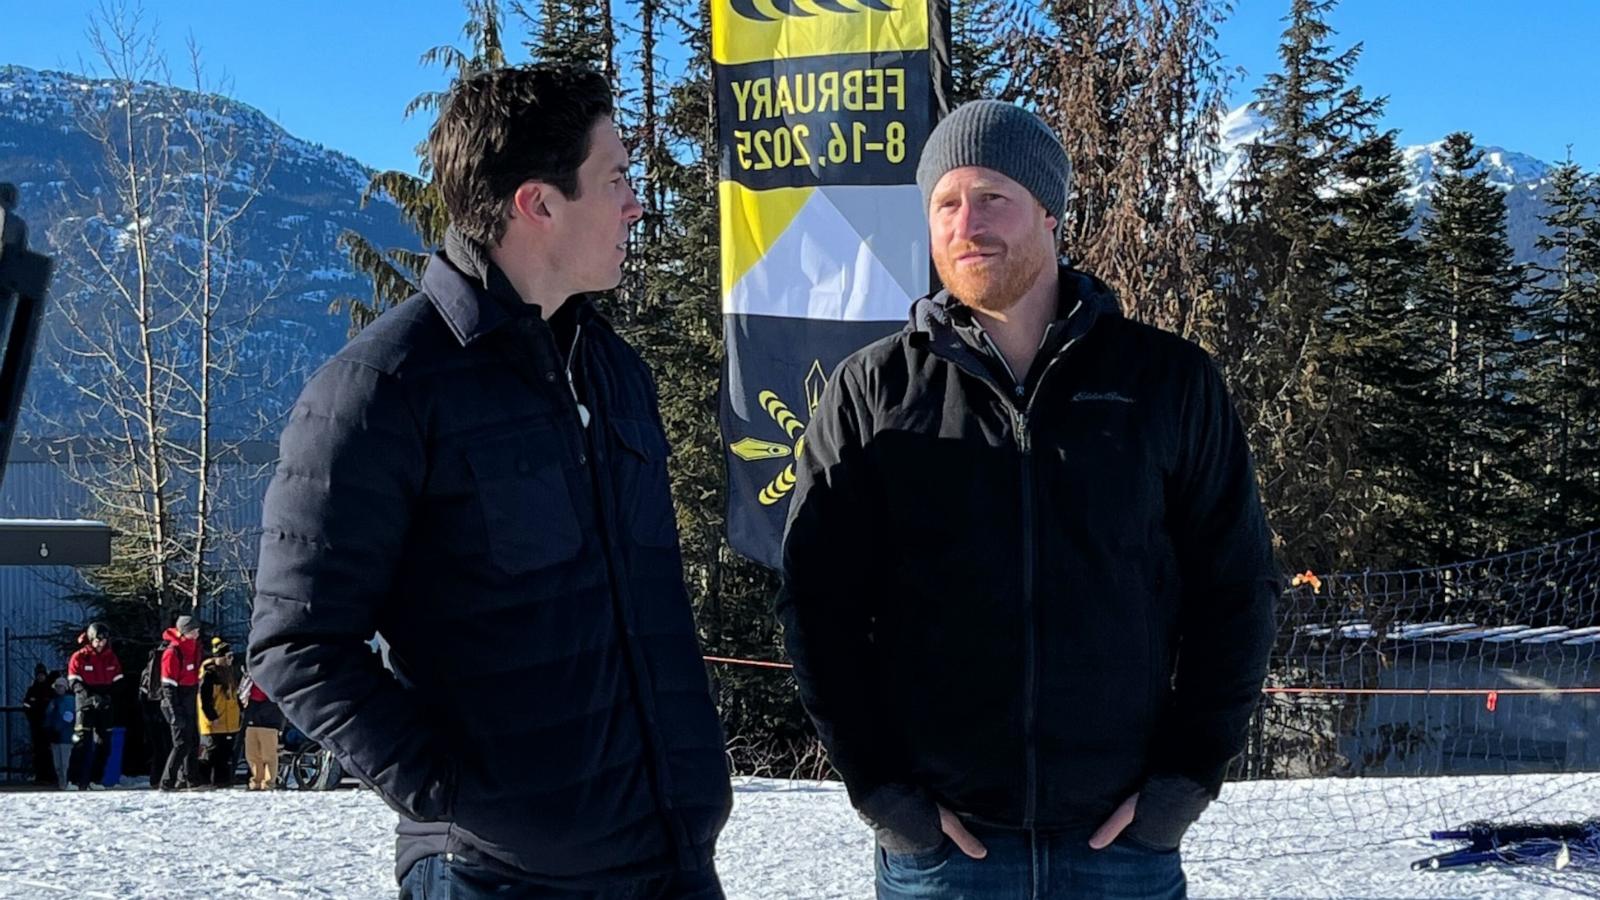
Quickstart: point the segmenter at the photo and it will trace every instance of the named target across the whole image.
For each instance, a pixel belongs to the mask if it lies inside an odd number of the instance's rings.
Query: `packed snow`
[[[393,814],[369,791],[249,793],[241,789],[172,795],[132,788],[87,793],[17,792],[0,795],[0,898],[172,898],[375,898],[396,896],[392,874]],[[1575,870],[1493,868],[1473,871],[1412,872],[1410,862],[1452,848],[1427,840],[1427,831],[1487,816],[1555,821],[1586,818],[1600,808],[1600,774],[1461,778],[1316,780],[1232,784],[1190,835],[1184,854],[1193,897],[1492,898],[1499,900],[1600,895],[1600,877]],[[729,898],[866,898],[872,896],[872,843],[837,783],[738,779],[734,813],[719,845],[718,866]]]

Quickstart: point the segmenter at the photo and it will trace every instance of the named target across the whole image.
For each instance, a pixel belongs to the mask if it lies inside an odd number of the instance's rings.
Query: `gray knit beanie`
[[[1051,217],[1062,223],[1072,166],[1064,149],[1052,130],[1034,114],[1014,104],[993,100],[974,100],[955,109],[934,128],[923,150],[916,175],[926,210],[937,182],[949,171],[966,166],[979,166],[997,171],[1020,183],[1033,194]]]

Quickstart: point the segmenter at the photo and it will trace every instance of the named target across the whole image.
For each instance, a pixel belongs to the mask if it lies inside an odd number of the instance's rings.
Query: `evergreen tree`
[[[1333,0],[1293,0],[1279,51],[1283,71],[1270,75],[1258,93],[1257,108],[1266,120],[1265,133],[1251,149],[1218,234],[1228,259],[1222,262],[1214,341],[1236,397],[1256,459],[1268,516],[1277,533],[1279,551],[1289,566],[1327,569],[1354,562],[1348,557],[1365,518],[1349,491],[1354,410],[1340,401],[1333,315],[1340,301],[1345,236],[1338,194],[1329,190],[1345,162],[1370,132],[1384,101],[1367,99],[1349,80],[1362,48],[1358,44],[1336,55],[1329,43],[1333,33],[1325,20]]]
[[[407,248],[378,248],[356,231],[346,230],[337,240],[353,266],[372,280],[373,290],[369,300],[345,297],[334,300],[332,312],[348,311],[352,337],[384,311],[417,291],[428,257],[428,248],[441,247],[449,220],[442,199],[431,180],[425,140],[416,148],[421,175],[395,170],[374,173],[361,198],[363,206],[379,195],[386,195],[398,206],[402,218],[415,229],[422,250]],[[422,55],[422,64],[443,66],[452,72],[452,83],[506,65],[502,44],[502,17],[497,0],[463,0],[469,18],[461,30],[470,50],[464,51],[449,45],[436,46]],[[408,118],[420,112],[436,113],[449,90],[424,92],[407,105],[404,115]]]
[[[1333,405],[1360,411],[1353,427],[1346,501],[1359,514],[1352,547],[1341,549],[1341,556],[1357,555],[1370,566],[1423,562],[1405,555],[1400,535],[1409,527],[1417,508],[1410,501],[1421,492],[1412,475],[1417,469],[1415,430],[1440,424],[1427,421],[1432,409],[1422,393],[1427,381],[1407,362],[1418,355],[1407,349],[1425,337],[1410,312],[1419,279],[1420,255],[1413,237],[1414,211],[1405,193],[1409,185],[1394,131],[1389,131],[1360,142],[1337,166],[1337,181],[1344,186],[1335,203],[1342,230],[1342,253],[1337,265],[1335,305],[1329,315],[1332,360],[1335,370]]]
[[[697,2],[678,21],[691,54],[685,74],[668,89],[659,121],[661,148],[653,158],[647,191],[659,191],[661,216],[656,227],[642,231],[640,253],[644,297],[636,330],[630,335],[650,363],[661,391],[661,410],[673,454],[670,462],[685,570],[705,651],[710,655],[763,660],[780,659],[784,650],[770,603],[777,589],[777,574],[736,555],[725,541],[726,478],[724,448],[716,416],[724,357],[718,205],[718,143],[712,106],[709,12],[706,2]],[[770,669],[720,665],[711,672],[737,772],[822,777],[826,772],[790,676]]]
[[[1553,171],[1543,221],[1546,231],[1537,240],[1538,249],[1555,257],[1551,264],[1540,269],[1540,284],[1531,288],[1534,342],[1538,345],[1529,374],[1531,393],[1541,413],[1529,446],[1539,447],[1540,531],[1550,536],[1590,529],[1600,523],[1600,185],[1570,160]]]
[[[640,108],[638,132],[634,149],[643,166],[643,188],[639,193],[645,216],[641,223],[644,244],[655,244],[662,228],[666,200],[664,168],[674,162],[667,153],[660,123],[662,98],[660,89],[658,47],[665,24],[661,0],[639,0],[639,63],[640,79],[639,96]]]
[[[993,98],[1008,69],[1004,43],[1000,38],[1003,13],[999,0],[951,0],[949,8],[950,28],[950,69],[952,92],[949,102],[952,109],[971,100]]]
[[[1523,456],[1518,451],[1521,378],[1517,368],[1517,336],[1531,325],[1527,312],[1516,300],[1524,279],[1507,240],[1505,198],[1478,166],[1482,155],[1468,133],[1453,133],[1445,139],[1435,166],[1440,173],[1430,201],[1432,212],[1421,225],[1425,263],[1419,312],[1432,329],[1425,357],[1415,360],[1418,370],[1437,373],[1429,397],[1449,426],[1417,434],[1429,452],[1418,461],[1427,483],[1427,504],[1418,525],[1428,531],[1428,559],[1450,563],[1505,551],[1529,535],[1527,527],[1516,524],[1534,504]]]
[[[525,43],[532,62],[555,63],[583,66],[600,72],[614,85],[618,85],[615,62],[617,34],[609,0],[596,3],[585,0],[514,0],[510,9],[527,24],[530,39]]]

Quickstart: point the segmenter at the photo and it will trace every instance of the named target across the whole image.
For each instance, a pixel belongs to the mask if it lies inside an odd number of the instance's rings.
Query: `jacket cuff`
[[[462,765],[456,757],[444,755],[436,757],[439,761],[428,767],[429,771],[416,773],[419,777],[397,784],[392,778],[380,779],[373,776],[340,746],[326,740],[321,742],[322,748],[333,753],[345,770],[371,789],[392,809],[410,821],[424,823],[456,821],[464,774]],[[388,773],[414,771],[415,767],[403,764],[389,767]]]
[[[1134,816],[1125,833],[1130,839],[1155,849],[1165,851],[1177,849],[1190,826],[1196,821],[1216,795],[1205,786],[1185,776],[1161,774],[1152,776],[1146,781],[1139,794]]]
[[[897,853],[911,853],[923,851],[939,846],[944,838],[937,805],[925,791],[917,787],[901,784],[888,784],[875,789],[863,798],[858,808],[861,818],[873,828],[879,845],[887,851]]]

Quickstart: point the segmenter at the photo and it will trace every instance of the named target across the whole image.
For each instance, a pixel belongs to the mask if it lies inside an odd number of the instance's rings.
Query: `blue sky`
[[[1569,144],[1575,161],[1589,168],[1600,168],[1600,93],[1600,3],[1595,0],[1497,0],[1344,0],[1328,18],[1339,33],[1332,44],[1340,50],[1358,42],[1364,47],[1355,77],[1369,95],[1389,97],[1384,127],[1400,129],[1403,144],[1436,141],[1453,130],[1471,131],[1480,143],[1499,145],[1555,163],[1565,158]],[[1228,63],[1247,70],[1234,90],[1236,104],[1246,102],[1266,75],[1278,69],[1277,46],[1289,0],[1236,0],[1236,12],[1220,29],[1218,44]]]
[[[1500,145],[1555,162],[1565,157],[1569,143],[1579,163],[1600,168],[1600,51],[1600,0],[1531,0],[1523,4],[1482,0],[1345,0],[1330,16],[1341,48],[1359,40],[1366,47],[1356,77],[1369,93],[1390,97],[1385,126],[1399,128],[1405,143],[1431,142],[1458,128],[1472,131],[1482,143]],[[401,119],[404,105],[419,92],[443,86],[444,72],[419,66],[417,59],[430,45],[457,41],[463,13],[456,0],[319,0],[222,0],[147,0],[145,7],[175,63],[184,59],[183,42],[193,33],[212,73],[230,78],[233,97],[262,109],[296,136],[336,148],[374,167],[414,168],[412,148],[425,132],[427,122]],[[0,0],[0,23],[5,23],[0,62],[76,71],[89,54],[84,24],[100,0],[51,0],[47,16],[40,0]],[[1246,101],[1263,76],[1277,68],[1276,46],[1289,0],[1236,0],[1237,10],[1222,27],[1218,42],[1228,64],[1245,70],[1232,91],[1235,103]]]

